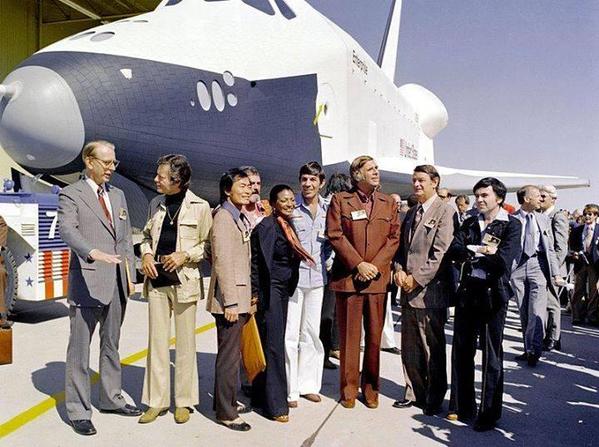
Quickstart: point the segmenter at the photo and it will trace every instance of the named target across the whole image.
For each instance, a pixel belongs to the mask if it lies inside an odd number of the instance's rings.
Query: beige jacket
[[[445,255],[453,239],[454,223],[453,217],[455,212],[452,206],[444,202],[437,196],[430,207],[423,215],[420,223],[416,228],[412,238],[410,238],[412,226],[418,207],[414,206],[407,213],[402,225],[400,246],[396,258],[396,269],[403,269],[406,273],[411,274],[420,286],[415,289],[409,294],[402,292],[400,300],[401,305],[408,305],[412,307],[421,309],[444,308],[448,306],[451,292],[451,279],[447,264],[444,260]]]
[[[206,309],[211,313],[222,314],[225,307],[232,306],[239,314],[251,312],[251,283],[250,279],[251,265],[250,235],[239,219],[235,219],[233,215],[238,216],[233,206],[227,203],[216,212],[210,238],[211,244],[212,266],[211,278]],[[226,207],[232,208],[231,213]]]
[[[212,224],[212,217],[209,203],[188,190],[183,201],[177,224],[177,234],[176,251],[186,251],[189,259],[176,271],[181,284],[176,287],[178,301],[182,303],[196,301],[204,298],[202,276],[199,267],[200,261],[205,257],[205,246],[207,242]],[[166,214],[165,195],[156,196],[150,203],[149,210],[149,217],[143,231],[143,239],[140,247],[142,255],[155,253],[160,236],[163,222]],[[148,296],[150,279],[146,277],[144,284],[144,296]]]

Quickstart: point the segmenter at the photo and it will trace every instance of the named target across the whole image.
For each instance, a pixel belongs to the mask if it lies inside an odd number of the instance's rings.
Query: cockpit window
[[[175,5],[183,1],[184,0],[170,0],[164,5],[166,6],[170,6]]]
[[[284,0],[274,0],[277,6],[285,18],[290,20],[296,17],[296,15],[293,11],[287,4]]]
[[[268,0],[242,0],[244,4],[245,3],[257,9],[266,14],[271,15],[275,15],[275,12]]]

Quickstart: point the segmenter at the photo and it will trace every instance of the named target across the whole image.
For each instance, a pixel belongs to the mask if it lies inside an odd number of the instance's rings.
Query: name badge
[[[325,230],[320,230],[318,233],[317,238],[320,240],[325,240],[327,239],[326,235]]]
[[[119,219],[122,220],[126,220],[127,218],[127,212],[124,208],[120,208],[119,213]]]
[[[244,231],[242,236],[243,242],[247,242],[250,241],[251,237],[251,232],[246,230],[247,231]]]
[[[424,223],[424,226],[429,229],[431,229],[435,226],[437,221],[434,219],[430,219],[428,222]]]
[[[365,210],[359,210],[357,211],[352,211],[351,213],[351,217],[354,221],[366,219],[368,218],[367,214]]]
[[[482,244],[486,246],[495,247],[496,247],[500,244],[501,240],[501,239],[497,237],[487,233],[488,234],[485,234],[482,240]]]

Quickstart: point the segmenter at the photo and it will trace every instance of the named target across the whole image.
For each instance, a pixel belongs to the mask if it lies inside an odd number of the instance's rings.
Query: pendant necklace
[[[173,225],[176,218],[180,211],[183,204],[182,202],[181,204],[173,216],[171,216],[167,205],[166,210],[166,212],[169,219],[171,227]]]

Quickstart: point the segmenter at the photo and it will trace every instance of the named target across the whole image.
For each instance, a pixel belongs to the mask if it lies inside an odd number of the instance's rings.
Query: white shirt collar
[[[493,220],[494,221],[509,221],[509,215],[507,211],[503,208],[500,208],[499,212],[497,214]],[[479,226],[483,232],[486,228],[485,219],[483,213],[479,213],[478,218]]]
[[[438,197],[436,193],[428,199],[423,203],[422,202],[421,206],[423,210],[423,214],[427,212],[429,208],[430,208],[437,197]]]
[[[85,179],[86,183],[90,186],[96,195],[98,194],[98,188],[100,187],[94,180],[89,177],[86,176]],[[104,191],[107,191],[105,182],[104,184],[100,186],[104,189]]]
[[[549,215],[554,211],[555,207],[555,205],[552,205],[551,207],[544,211],[544,214]]]

